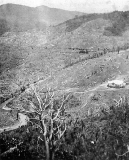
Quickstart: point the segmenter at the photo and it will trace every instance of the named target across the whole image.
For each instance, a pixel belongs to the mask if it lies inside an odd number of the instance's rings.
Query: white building
[[[116,88],[123,88],[127,85],[126,84],[123,80],[111,80],[113,81],[109,81],[107,86],[109,87]]]

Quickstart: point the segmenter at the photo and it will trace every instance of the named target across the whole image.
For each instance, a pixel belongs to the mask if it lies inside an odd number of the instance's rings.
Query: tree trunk
[[[55,154],[54,149],[50,150],[49,142],[48,142],[45,140],[46,154],[46,160],[54,160],[54,158]]]
[[[49,144],[46,139],[45,137],[45,141],[46,153],[46,160],[50,160],[50,155]]]
[[[54,150],[51,150],[50,156],[50,160],[54,160],[55,153]]]

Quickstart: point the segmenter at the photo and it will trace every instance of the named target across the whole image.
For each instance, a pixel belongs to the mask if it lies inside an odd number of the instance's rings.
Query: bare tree
[[[68,100],[69,95],[65,96],[63,96],[63,99],[57,106],[54,102],[54,95],[50,90],[45,94],[44,98],[41,98],[41,96],[36,90],[34,86],[32,89],[34,93],[34,95],[37,100],[37,104],[33,103],[35,102],[29,101],[29,102],[31,106],[31,109],[33,109],[34,117],[32,118],[30,118],[30,122],[32,123],[34,127],[38,128],[40,132],[38,136],[38,144],[39,144],[41,140],[44,144],[46,149],[46,159],[49,160],[53,160],[55,151],[57,150],[59,145],[58,145],[66,130],[67,126],[67,116],[65,112],[65,104],[66,100]]]

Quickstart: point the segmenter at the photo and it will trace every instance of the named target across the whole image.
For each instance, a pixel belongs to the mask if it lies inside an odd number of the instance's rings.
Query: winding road
[[[86,90],[82,91],[78,91],[79,88],[71,88],[63,90],[63,91],[77,93],[89,93],[87,99],[88,102],[88,99],[92,96],[95,91],[104,91],[108,90],[106,91],[118,90],[118,88],[111,88],[107,87],[108,81],[91,88],[90,88]],[[15,124],[11,126],[0,128],[0,133],[5,132],[3,131],[8,131],[16,129],[24,125],[26,125],[29,120],[29,117],[28,116],[23,114],[24,113],[18,113],[19,115],[19,121]],[[12,109],[7,107],[6,105],[14,99],[16,98],[14,97],[15,98],[11,98],[2,104],[1,105],[0,107],[4,110],[9,111],[13,110]],[[125,80],[126,75],[125,77],[125,75],[121,75],[113,79],[116,80]],[[125,89],[129,89],[129,85],[127,85],[126,84]]]
[[[15,124],[14,125],[2,128],[0,128],[0,133],[4,132],[5,131],[15,130],[16,129],[24,125],[27,125],[28,119],[29,118],[25,115],[21,113],[19,113],[19,121]]]
[[[29,119],[29,117],[21,113],[18,113],[19,117],[19,121],[15,124],[11,126],[0,128],[0,133],[5,132],[3,131],[8,131],[16,129],[24,125],[27,125],[27,123]],[[1,107],[3,110],[10,111],[13,109],[7,107],[6,105],[14,99],[15,98],[12,98],[8,100],[2,104],[1,103]]]

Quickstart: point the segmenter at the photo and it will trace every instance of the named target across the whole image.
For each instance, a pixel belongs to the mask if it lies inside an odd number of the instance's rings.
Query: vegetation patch
[[[93,159],[94,160],[103,160],[107,159],[114,160],[125,160],[129,158],[129,127],[128,129],[129,121],[129,106],[127,98],[121,98],[117,101],[115,101],[114,105],[112,105],[107,109],[102,108],[99,115],[90,114],[85,116],[85,119],[81,119],[81,117],[73,118],[69,115],[67,118],[67,129],[63,135],[59,140],[56,134],[53,134],[53,139],[51,139],[50,144],[51,148],[50,149],[50,153],[54,156],[50,156],[48,160],[63,160],[61,159],[68,160],[85,160],[85,159],[89,160]],[[47,159],[46,154],[46,150],[45,139],[40,139],[42,134],[39,127],[34,125],[36,123],[38,126],[38,122],[34,121],[35,123],[30,123],[26,126],[18,129],[14,131],[7,132],[0,134],[0,151],[2,160],[7,159],[25,159],[29,160],[30,158],[39,160],[43,159]],[[53,141],[54,142],[58,142],[55,150]],[[49,137],[49,133],[47,136]],[[51,129],[51,124],[50,127]]]

